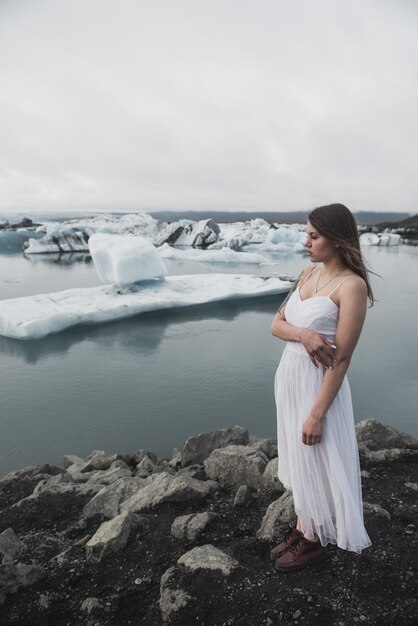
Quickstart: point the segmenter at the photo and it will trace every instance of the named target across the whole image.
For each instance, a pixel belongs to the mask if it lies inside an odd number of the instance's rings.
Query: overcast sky
[[[412,0],[119,0],[0,0],[0,210],[52,209],[121,210],[211,209],[215,210],[304,210],[332,201],[344,202],[353,210],[418,211],[418,2]]]

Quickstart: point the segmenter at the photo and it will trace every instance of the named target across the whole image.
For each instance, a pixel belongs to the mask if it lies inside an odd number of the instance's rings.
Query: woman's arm
[[[286,341],[290,341],[301,342],[307,351],[313,364],[317,367],[321,364],[328,368],[332,368],[334,363],[334,348],[332,343],[324,336],[316,332],[306,328],[297,327],[287,322],[285,316],[285,306],[291,295],[296,289],[300,281],[304,279],[312,268],[308,267],[303,270],[285,299],[274,318],[271,327],[271,331],[274,336]]]
[[[334,400],[340,388],[350,363],[351,357],[359,339],[366,315],[367,305],[367,287],[364,281],[359,277],[356,281],[350,278],[341,288],[340,299],[340,308],[335,340],[336,346],[336,362],[333,369],[325,371],[323,380],[309,416],[303,425],[302,434],[302,441],[309,446],[320,442],[326,413]]]

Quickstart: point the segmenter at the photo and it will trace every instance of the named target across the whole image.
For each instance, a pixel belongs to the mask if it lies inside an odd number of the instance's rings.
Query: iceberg
[[[9,338],[22,339],[38,339],[80,324],[95,324],[129,317],[142,313],[172,308],[203,304],[216,301],[257,297],[288,292],[293,283],[276,277],[264,277],[242,274],[214,274],[171,276],[164,279],[155,279],[123,289],[111,285],[89,288],[78,288],[47,294],[42,294],[0,301],[0,334]]]
[[[401,237],[399,234],[393,233],[389,233],[385,232],[381,234],[380,233],[380,238],[379,245],[382,246],[398,246],[401,242]]]
[[[401,236],[398,234],[383,232],[385,233],[374,233],[368,232],[360,235],[359,239],[361,245],[380,246],[397,246],[401,244]]]
[[[211,219],[207,219],[196,222],[189,220],[182,220],[161,226],[161,232],[154,237],[154,241],[155,245],[160,246],[166,243],[177,246],[190,246],[195,248],[206,247],[214,243],[218,240],[220,229],[218,225]]]
[[[151,240],[139,236],[96,233],[89,238],[89,249],[99,277],[103,282],[113,283],[120,287],[124,287],[137,282],[157,278],[161,278],[167,274],[167,269]]]
[[[370,233],[364,233],[359,236],[359,240],[361,245],[375,245],[375,246],[379,245],[379,237],[377,234],[369,232]]]
[[[264,242],[268,233],[270,228],[270,224],[262,218],[256,218],[245,222],[223,223],[220,224],[220,235],[218,243],[213,244],[212,248],[225,246],[235,250],[241,250],[243,246],[250,243],[259,244]]]
[[[152,237],[163,228],[163,224],[146,213],[121,215],[102,215],[81,220],[74,219],[62,222],[46,222],[36,230],[45,233],[40,240],[30,239],[24,244],[24,254],[60,253],[67,252],[84,252],[89,250],[88,243],[90,236],[96,232],[140,235],[146,237]]]
[[[66,253],[67,252],[82,252],[88,250],[88,240],[93,231],[87,229],[81,231],[74,228],[65,227],[56,234],[50,234],[46,235],[40,239],[29,238],[23,245],[24,254]]]
[[[219,241],[210,248],[219,248],[226,246],[235,250],[242,250],[247,248],[271,251],[300,252],[304,250],[303,243],[305,239],[305,225],[301,224],[281,225],[271,225],[261,218],[244,222],[239,222],[231,224],[221,224],[221,231]]]
[[[200,250],[192,248],[188,249],[177,249],[165,244],[157,249],[162,258],[173,259],[191,260],[199,262],[220,263],[243,263],[263,265],[264,264],[269,264],[265,257],[256,253],[238,252],[228,248]]]

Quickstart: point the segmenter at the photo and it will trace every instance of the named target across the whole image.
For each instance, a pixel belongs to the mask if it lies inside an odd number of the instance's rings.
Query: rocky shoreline
[[[386,625],[416,624],[418,609],[416,560],[417,546],[418,440],[369,418],[356,425],[361,465],[366,528],[374,544],[359,556],[330,545],[331,557],[326,561],[297,572],[279,573],[269,559],[269,552],[294,518],[292,493],[285,491],[277,478],[277,441],[251,437],[246,429],[238,426],[190,437],[170,460],[143,449],[135,454],[107,454],[96,450],[86,459],[65,455],[62,468],[46,465],[26,468],[6,475],[0,482],[0,625],[105,625],[134,624],[186,626],[190,624],[251,626],[281,624],[334,624],[342,626],[358,623]]]

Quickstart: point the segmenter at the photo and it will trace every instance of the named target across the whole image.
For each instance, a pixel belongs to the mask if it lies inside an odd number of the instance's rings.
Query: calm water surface
[[[0,473],[38,462],[61,463],[62,454],[71,453],[85,456],[93,449],[103,449],[110,453],[148,448],[167,457],[191,435],[240,423],[257,436],[277,436],[272,379],[285,344],[270,334],[271,320],[283,297],[276,297],[226,302],[148,314],[103,325],[78,327],[37,341],[22,341],[0,338],[0,384],[1,388],[0,437]],[[382,278],[372,277],[378,303],[369,311],[363,332],[348,372],[353,398],[356,420],[373,417],[418,436],[416,409],[418,405],[418,337],[416,319],[418,307],[418,248],[403,246],[399,248],[368,248],[364,251],[373,268]],[[58,258],[54,256],[24,258],[19,255],[0,256],[0,299],[100,284],[88,255]],[[275,272],[295,275],[310,262],[305,256],[281,254],[271,258],[275,265],[262,267],[245,265],[224,266],[174,261],[168,263],[170,274],[217,272],[271,274]]]

